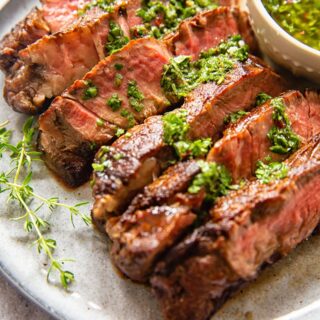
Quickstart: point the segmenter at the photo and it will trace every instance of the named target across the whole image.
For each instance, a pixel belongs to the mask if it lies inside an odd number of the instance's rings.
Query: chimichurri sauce
[[[313,48],[320,50],[320,0],[261,0],[269,13],[281,27],[295,38]]]

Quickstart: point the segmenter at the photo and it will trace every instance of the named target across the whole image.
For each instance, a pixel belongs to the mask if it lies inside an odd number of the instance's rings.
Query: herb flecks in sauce
[[[295,151],[299,148],[300,144],[300,140],[298,136],[292,131],[290,120],[285,112],[285,106],[284,102],[282,98],[275,98],[270,102],[274,109],[272,117],[273,118],[274,126],[269,130],[268,137],[271,143],[270,150],[275,153],[282,154],[289,154]]]
[[[85,15],[86,12],[91,10],[95,8],[99,8],[100,9],[107,12],[113,12],[114,10],[114,5],[115,1],[105,0],[94,0],[86,4],[81,8],[78,11],[78,15],[81,16]]]
[[[138,9],[136,15],[142,18],[143,25],[137,26],[132,30],[133,35],[137,37],[141,36],[150,35],[156,38],[160,38],[164,35],[176,29],[180,22],[185,19],[194,16],[199,12],[205,9],[208,10],[216,8],[217,6],[214,1],[206,0],[190,0],[186,1],[172,0],[165,2],[157,0],[153,1],[146,0],[143,4],[142,8]]]
[[[187,134],[189,129],[189,125],[187,123],[187,111],[182,109],[178,111],[165,114],[162,119],[163,123],[164,136],[164,142],[174,148],[177,154],[180,159],[188,157],[195,158],[203,156],[207,154],[212,144],[212,142],[210,138],[201,139],[193,141],[191,141],[187,138]]]
[[[122,105],[122,101],[119,97],[117,93],[115,93],[107,100],[107,104],[110,108],[111,106],[112,111],[116,111],[120,109]]]
[[[233,70],[237,61],[245,61],[248,57],[248,47],[243,41],[239,35],[230,37],[227,41],[223,42],[217,47],[202,53],[197,61],[192,62],[189,56],[179,56],[171,59],[169,64],[165,65],[164,68],[161,81],[161,85],[167,96],[173,100],[179,100],[202,83],[211,82],[216,82],[218,85],[223,83],[228,73]]]
[[[229,116],[225,117],[224,122],[225,125],[237,123],[236,122],[243,117],[249,113],[243,110],[240,110],[238,111],[228,115]]]
[[[141,112],[144,107],[144,106],[142,103],[143,99],[144,101],[144,96],[140,90],[139,92],[138,86],[136,81],[129,81],[128,84],[127,94],[128,94],[130,106],[136,111],[139,112]]]
[[[222,165],[218,164],[214,162],[206,162],[201,160],[197,162],[201,169],[200,173],[196,175],[188,189],[188,192],[192,194],[196,194],[204,189],[206,193],[206,199],[209,203],[213,203],[217,198],[221,196],[226,195],[230,188],[232,180],[230,175],[226,168]]]
[[[88,100],[94,98],[98,95],[98,88],[93,84],[91,80],[85,80],[84,82],[86,86],[85,90],[84,91],[83,100]]]
[[[286,178],[288,174],[288,168],[286,164],[285,163],[273,162],[266,164],[261,161],[258,161],[257,166],[257,170],[256,168],[255,174],[258,180],[266,184],[272,181]]]
[[[319,0],[296,0],[292,1],[284,0],[263,0],[264,5],[269,13],[282,28],[298,40],[320,51],[320,2]]]
[[[109,21],[109,28],[110,28],[107,41],[106,48],[107,51],[110,56],[112,53],[116,52],[124,46],[129,42],[129,37],[125,36],[123,31],[119,25],[113,21]]]
[[[258,106],[262,105],[263,104],[272,98],[271,96],[263,92],[262,92],[258,94],[256,98],[256,102],[255,105]]]

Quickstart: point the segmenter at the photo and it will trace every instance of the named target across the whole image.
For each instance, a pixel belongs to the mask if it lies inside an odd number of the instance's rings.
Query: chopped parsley
[[[125,132],[125,130],[121,128],[117,128],[115,135],[117,137],[118,137],[122,136]]]
[[[83,16],[86,12],[94,8],[99,8],[104,11],[109,12],[113,12],[114,10],[114,1],[106,0],[92,0],[92,1],[86,4],[80,9],[78,10],[78,14],[79,16]]]
[[[121,110],[120,114],[122,117],[127,119],[128,123],[128,127],[130,128],[134,126],[135,125],[135,121],[134,117],[132,113],[125,109]]]
[[[119,160],[124,158],[124,154],[120,153],[118,153],[113,156],[114,160],[118,161]]]
[[[119,25],[113,21],[109,21],[109,28],[110,28],[107,40],[106,49],[109,55],[117,51],[127,44],[129,41],[129,37],[125,36],[123,31]]]
[[[113,93],[115,94],[112,94],[111,98],[107,100],[107,105],[110,106],[113,111],[116,111],[120,109],[122,105],[122,101],[119,97],[117,93]]]
[[[236,122],[243,117],[249,113],[243,110],[240,110],[236,112],[230,114],[224,118],[224,123],[225,125],[237,123]]]
[[[119,71],[123,69],[124,65],[123,67],[123,64],[117,63],[114,65],[115,69]]]
[[[273,117],[274,125],[270,130],[267,135],[271,143],[270,150],[275,153],[282,154],[289,154],[293,152],[299,148],[300,144],[300,140],[298,136],[292,131],[291,126],[290,120],[285,112],[285,105],[282,98],[275,98],[271,101],[271,105],[274,109],[272,117]]]
[[[103,127],[105,122],[104,121],[103,119],[99,118],[99,120],[98,118],[96,122],[97,126],[102,127]]]
[[[98,95],[98,88],[93,84],[91,80],[85,80],[84,82],[86,87],[84,91],[83,100],[88,100],[94,98]]]
[[[171,0],[166,2],[159,0],[145,0],[141,8],[137,10],[137,16],[141,17],[143,21],[143,25],[135,28],[133,34],[136,36],[142,36],[149,35],[159,39],[165,34],[174,30],[182,20],[195,15],[199,12],[205,9],[209,10],[217,7],[218,6],[214,3],[218,1],[204,0]]]
[[[262,92],[258,94],[256,98],[256,102],[255,105],[258,106],[262,105],[263,104],[269,100],[273,98],[269,95],[263,92]]]
[[[117,88],[121,86],[123,80],[123,76],[121,74],[117,73],[115,76],[114,83]]]
[[[261,161],[258,161],[257,166],[257,168],[255,174],[258,180],[266,184],[272,181],[286,178],[288,174],[288,167],[285,163],[273,162],[266,164]]]
[[[196,175],[188,189],[188,193],[195,194],[204,189],[206,192],[206,202],[213,203],[216,199],[216,198],[227,194],[230,189],[231,184],[232,180],[229,173],[225,167],[214,162],[206,162],[201,160],[197,162],[201,169],[200,173]]]
[[[144,99],[144,95],[139,90],[136,81],[130,81],[128,82],[128,86],[127,93],[129,98],[129,102],[131,106],[135,111],[140,112],[144,107],[145,106],[141,103]]]
[[[187,110],[182,109],[175,112],[171,112],[164,115],[162,119],[163,123],[164,136],[164,142],[174,148],[177,154],[180,159],[188,157],[193,158],[201,157],[207,154],[212,144],[212,142],[210,138],[201,139],[193,141],[191,141],[187,138],[187,134],[189,129],[189,125],[187,123]]]
[[[169,99],[176,101],[186,96],[191,91],[202,83],[211,82],[215,82],[219,85],[223,83],[227,74],[235,68],[236,61],[245,61],[248,57],[248,47],[243,41],[239,35],[230,37],[227,41],[221,43],[218,47],[203,52],[198,60],[193,62],[189,56],[180,56],[172,58],[169,63],[164,66],[161,82],[161,86]]]

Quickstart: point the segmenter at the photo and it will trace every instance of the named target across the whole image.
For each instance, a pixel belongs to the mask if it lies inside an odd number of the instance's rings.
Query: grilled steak
[[[61,30],[78,19],[77,10],[91,0],[42,0],[43,7],[41,9],[35,8],[31,10],[27,17],[17,24],[0,42],[0,69],[7,73],[7,74],[16,72],[17,66],[11,70],[11,68],[19,58],[19,51],[40,39],[44,36]]]
[[[118,26],[123,34],[119,36],[124,41],[130,38],[130,31],[134,24],[141,25],[142,19],[136,16],[137,9],[141,7],[141,0],[128,0],[125,4],[115,5],[114,9],[112,13],[99,14],[98,16],[93,15],[92,19],[81,20],[66,30],[43,38],[20,52],[19,56],[21,60],[21,64],[18,77],[8,77],[5,84],[5,96],[8,103],[17,111],[33,114],[42,112],[46,105],[46,100],[61,94],[64,90],[76,80],[79,79],[102,59],[109,54],[106,45],[109,40],[109,33],[111,24]],[[220,15],[233,15],[225,8],[221,8],[221,11],[214,13],[215,18]],[[234,30],[231,34],[240,32],[231,25],[227,30]],[[236,13],[237,17],[233,17],[240,20],[245,18]],[[208,41],[215,39],[214,34],[209,37]],[[245,22],[242,21],[238,24],[242,26]],[[128,16],[129,13],[134,16]],[[114,32],[118,32],[117,28]]]
[[[66,106],[68,106],[70,98],[76,102],[94,113],[103,119],[106,124],[110,123],[116,133],[115,125],[125,129],[128,127],[128,115],[132,124],[140,123],[148,116],[163,112],[168,106],[167,100],[164,96],[160,87],[160,80],[162,72],[162,67],[171,55],[159,41],[147,39],[148,40],[138,40],[130,43],[120,51],[102,61],[82,80],[78,81],[65,92],[63,99],[59,98],[52,103],[51,108],[63,108],[63,101],[66,101]],[[45,141],[55,140],[56,129],[50,130],[50,127],[43,127],[41,124],[46,117],[50,117],[53,113],[49,111],[43,114],[40,119],[40,127],[41,132],[40,145],[49,166],[69,184],[76,186],[82,183],[89,175],[90,160],[97,149],[93,147],[91,158],[85,153],[82,160],[83,166],[82,172],[79,167],[75,172],[71,172],[72,167],[63,165],[69,161],[64,160],[65,149],[75,153],[77,158],[81,154],[82,146],[86,141],[77,145],[73,143],[72,147],[67,145],[69,133],[61,129],[61,135],[66,134],[66,140],[58,139],[59,144],[42,143],[42,137],[46,136]],[[126,86],[129,80],[136,80],[139,89],[144,91],[144,108],[139,113],[128,107],[127,100]],[[214,25],[221,27],[222,23],[221,18],[226,18],[228,22],[237,11],[230,11],[224,7],[201,14],[194,19],[198,21],[206,21],[212,30]],[[202,48],[208,46],[208,42],[212,41],[213,46],[219,43],[228,36],[238,32],[238,29],[230,28],[225,24],[225,30],[220,38],[221,30],[213,32],[207,38],[207,42],[202,42],[197,51],[192,47],[190,54],[198,55]],[[118,94],[123,100],[121,105],[129,112],[126,117],[121,116],[121,109],[112,111],[105,101],[114,94]],[[92,99],[83,99],[88,82],[94,84],[99,91],[99,97]],[[114,86],[116,73],[120,75],[121,85]],[[203,25],[197,29],[207,34],[206,27]],[[121,70],[116,70],[116,62],[120,66]],[[111,138],[100,143],[108,144]],[[58,126],[60,124],[52,121],[52,125]],[[99,131],[100,127],[96,126],[95,130]],[[193,24],[193,18],[188,23]],[[130,72],[129,68],[136,68]],[[186,43],[185,53],[188,47]],[[136,61],[130,57],[136,57]],[[153,125],[153,132],[156,126]],[[20,102],[23,97],[19,97]],[[182,30],[178,29],[178,33]]]
[[[168,162],[173,160],[173,150],[164,142],[162,116],[150,117],[144,124],[134,128],[130,138],[124,137],[117,140],[112,146],[112,152],[121,153],[124,157],[119,161],[112,159],[112,153],[106,158],[111,162],[104,172],[99,172],[95,175],[96,183],[94,188],[95,202],[93,213],[94,218],[99,220],[109,213],[120,213],[137,193],[155,177]],[[251,57],[244,64],[238,63],[237,67],[231,72],[222,85],[211,83],[201,85],[188,96],[184,105],[175,112],[186,109],[189,128],[188,134],[191,140],[210,137],[214,141],[218,139],[221,133],[225,116],[240,109],[249,110],[254,104],[256,95],[262,91],[275,95],[283,91],[283,85],[280,78],[269,69],[259,64],[255,59]]]
[[[153,288],[160,301],[166,319],[187,319],[202,320],[209,319],[210,315],[217,310],[229,295],[244,282],[254,279],[263,265],[271,262],[277,257],[285,256],[301,242],[309,236],[318,224],[320,219],[320,202],[318,196],[320,189],[320,159],[319,136],[314,141],[292,156],[287,163],[290,167],[289,173],[286,179],[265,184],[255,181],[249,183],[241,190],[232,192],[227,196],[219,200],[211,212],[211,217],[209,222],[195,231],[174,247],[158,265],[155,273],[151,280]]]
[[[120,94],[122,101],[122,109],[135,116],[130,121],[140,121],[154,113],[160,112],[168,105],[168,101],[162,92],[160,85],[160,79],[163,65],[169,61],[170,54],[160,41],[152,39],[139,39],[131,42],[122,50],[107,58],[99,64],[99,71],[95,69],[83,80],[77,82],[65,93],[65,97],[56,98],[49,109],[41,116],[39,121],[41,134],[40,139],[40,148],[43,152],[46,163],[66,181],[72,186],[86,181],[91,173],[90,169],[94,154],[98,147],[111,141],[115,136],[118,127],[128,128],[128,118],[122,117],[119,110],[114,112],[105,102],[114,94]],[[128,83],[132,78],[139,81],[139,88],[144,96],[144,108],[140,113],[135,111],[129,104],[126,92]],[[81,123],[86,123],[85,127],[77,126],[70,131],[65,128],[62,115],[60,121],[55,120],[57,111],[60,115],[69,114],[70,103],[79,111],[74,116],[80,119]],[[99,98],[84,100],[86,84],[89,79],[99,87]],[[93,136],[97,135],[105,138],[100,140],[70,140],[74,131],[78,131],[81,137],[87,129]],[[72,166],[72,152],[76,159],[81,158],[81,166]],[[122,78],[120,86],[115,85],[115,74],[120,74]],[[116,70],[116,65],[122,65],[122,70]],[[108,136],[103,133],[108,130]],[[90,148],[84,149],[84,144]]]
[[[271,143],[267,135],[273,125],[273,115],[274,108],[269,102],[257,108],[248,115],[233,125],[225,131],[224,136],[211,150],[207,159],[209,161],[214,161],[225,165],[231,174],[236,183],[243,179],[250,178],[255,172],[257,161],[269,157],[274,161],[280,161],[287,157],[287,155],[273,153],[270,150]],[[299,136],[302,144],[303,144],[316,134],[320,133],[320,94],[314,91],[307,91],[304,95],[297,91],[291,91],[281,96],[285,106],[286,113],[291,123],[292,130]]]
[[[27,16],[24,20],[20,22],[1,40],[0,45],[0,69],[6,73],[9,73],[12,66],[14,65],[18,58],[18,52],[50,32],[50,29],[43,17],[42,11],[41,11],[36,8],[34,8]]]
[[[166,173],[146,187],[142,193],[136,196],[127,210],[120,218],[109,219],[107,225],[107,232],[114,243],[112,250],[112,255],[116,264],[126,275],[135,280],[142,281],[146,280],[152,269],[154,263],[165,248],[164,244],[172,244],[183,234],[189,230],[190,225],[177,229],[174,237],[168,233],[169,239],[167,239],[162,230],[174,228],[174,224],[170,225],[160,224],[156,229],[151,217],[154,213],[152,207],[164,206],[169,210],[171,204],[176,208],[180,206],[189,207],[190,212],[201,209],[203,194],[194,196],[186,192],[195,175],[200,172],[200,168],[196,160],[179,163],[169,168]],[[243,178],[252,178],[258,160],[264,159],[267,155],[273,158],[275,154],[270,151],[270,143],[263,143],[267,138],[267,134],[272,126],[272,112],[274,108],[268,103],[253,110],[247,117],[240,120],[231,128],[225,132],[224,138],[217,142],[209,154],[208,161],[217,161],[229,168],[231,175],[240,172],[239,167],[243,168],[244,163],[254,170],[243,171],[246,175],[239,176],[236,180]],[[316,91],[307,91],[305,97],[297,91],[291,91],[281,96],[287,106],[286,111],[288,116],[292,121],[292,128],[301,138],[305,142],[319,133],[319,121],[317,109],[320,105],[320,100]],[[160,239],[156,245],[154,241],[151,249],[145,251],[143,246],[139,249],[134,243],[143,241],[147,242],[150,237],[154,238],[158,233]],[[250,119],[254,119],[257,130],[246,130],[250,123]],[[171,214],[163,208],[155,213],[164,217]],[[250,142],[247,135],[236,129],[251,131]],[[255,144],[260,148],[253,149],[249,144],[256,140]],[[289,155],[280,155],[275,160],[282,160]],[[231,144],[231,148],[229,144],[233,139],[237,141],[237,145]],[[247,146],[246,152],[242,152],[240,146]],[[260,158],[253,154],[257,149],[260,153]],[[211,157],[212,152],[218,155],[216,159]],[[233,158],[226,150],[233,150]],[[233,162],[233,166],[228,165],[231,158]],[[266,118],[266,110],[268,110],[268,115]],[[236,154],[241,151],[241,155]]]

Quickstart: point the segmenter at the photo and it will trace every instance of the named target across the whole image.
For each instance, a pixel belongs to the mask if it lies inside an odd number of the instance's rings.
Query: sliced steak
[[[126,37],[130,38],[130,29],[133,23],[142,24],[141,20],[137,19],[135,12],[141,5],[140,0],[129,0],[126,4],[115,6],[114,12],[101,15],[84,23],[80,22],[65,31],[43,38],[20,52],[21,64],[19,77],[8,77],[5,86],[5,96],[7,101],[15,110],[32,114],[42,112],[46,105],[46,100],[59,95],[76,80],[81,78],[95,65],[108,54],[105,47],[109,33],[109,25],[110,21],[119,25]],[[215,46],[228,36],[244,32],[246,36],[249,32],[240,28],[247,22],[247,18],[239,14],[238,11],[223,7],[204,13],[200,13],[196,18],[187,20],[186,26],[201,22],[201,27],[190,28],[188,35],[194,39],[193,32],[204,39],[202,43],[194,43],[190,49],[188,42],[182,51],[190,55],[198,55],[204,48]],[[250,44],[254,41],[252,37],[247,37]],[[134,17],[127,16],[130,12]],[[204,26],[208,24],[208,31]],[[228,23],[222,23],[225,19]]]
[[[270,151],[271,144],[267,134],[274,125],[272,115],[275,109],[268,101],[265,105],[260,106],[226,130],[222,139],[216,143],[209,153],[207,160],[217,162],[225,165],[231,174],[236,184],[242,179],[246,179],[252,177],[256,169],[257,161],[270,157],[274,161],[280,161],[285,159],[288,155],[277,154]],[[305,95],[297,91],[290,91],[281,96],[286,107],[285,111],[290,121],[293,132],[299,136],[302,144],[306,143],[309,139],[320,132],[320,94],[315,91],[306,91]]]
[[[122,15],[121,6],[116,6],[113,13],[105,13],[97,18],[81,23],[81,21],[65,31],[56,33],[45,37],[18,53],[21,60],[21,64],[19,72],[22,75],[18,77],[7,77],[5,85],[5,97],[8,103],[17,111],[32,114],[41,112],[45,107],[46,100],[58,95],[76,80],[80,78],[102,59],[106,56],[105,46],[109,32],[109,24],[111,20],[121,27],[125,35],[128,36],[129,32],[125,17]]]
[[[0,69],[5,73],[9,74],[12,66],[14,65],[18,58],[18,52],[22,49],[26,48],[30,44],[41,38],[45,35],[49,34],[50,29],[43,17],[42,11],[34,7],[24,20],[18,23],[8,34],[4,36],[0,43]]]
[[[99,64],[99,69],[93,69],[84,80],[76,82],[63,96],[56,98],[49,109],[40,117],[39,124],[41,135],[39,139],[39,144],[43,152],[46,163],[70,185],[78,185],[85,181],[91,173],[91,163],[97,148],[103,144],[108,144],[114,138],[118,128],[126,128],[130,125],[129,121],[140,122],[152,114],[162,112],[168,105],[168,100],[162,92],[160,81],[163,65],[169,61],[170,54],[160,41],[151,38],[132,41],[120,51],[107,58]],[[96,121],[90,122],[83,128],[75,127],[69,133],[64,126],[60,127],[60,122],[52,122],[51,118],[57,109],[64,114],[68,114],[71,102],[79,108],[79,114],[90,114]],[[127,95],[128,83],[134,78],[144,96],[143,104],[144,108],[139,112],[133,110],[129,103]],[[91,144],[95,143],[96,147],[92,148],[88,156],[88,149],[83,149],[83,145],[89,142],[80,140],[70,141],[74,131],[79,131],[85,134],[84,130],[94,131],[96,135],[104,137],[97,145],[94,138]],[[84,100],[86,84],[89,79],[99,88],[99,96],[93,99]],[[106,102],[111,98],[115,93],[122,99],[122,104],[118,111],[112,109]],[[65,163],[70,162],[72,151],[78,159],[82,154],[82,173],[79,165],[75,171],[72,166],[65,166]],[[131,120],[121,115],[124,109],[133,116]],[[120,85],[115,84],[116,74],[121,75],[122,79]],[[108,128],[108,135],[104,135],[105,128]],[[121,71],[115,68],[121,64]],[[55,141],[55,143],[46,143],[49,141]],[[67,148],[68,153],[64,152]]]
[[[16,72],[17,66],[13,69],[11,68],[19,58],[19,51],[26,48],[29,45],[42,38],[43,36],[60,31],[68,25],[75,22],[79,18],[78,11],[84,4],[90,2],[90,0],[42,0],[42,9],[33,8],[30,13],[11,30],[11,32],[4,36],[0,43],[0,69],[7,74]]]
[[[320,215],[320,162],[319,136],[317,139],[298,152],[286,163],[290,165],[289,175],[286,179],[265,184],[255,181],[249,183],[242,190],[231,192],[227,197],[221,198],[211,212],[211,220],[205,225],[196,230],[172,249],[158,265],[156,271],[151,280],[152,287],[160,301],[166,319],[171,320],[177,319],[182,320],[186,319],[203,320],[208,319],[221,305],[232,292],[245,282],[255,278],[263,265],[270,263],[276,258],[287,255],[301,242],[309,236],[319,223]]]
[[[99,172],[95,175],[96,183],[94,187],[95,202],[93,216],[98,219],[103,218],[106,214],[121,213],[134,196],[159,173],[163,167],[167,165],[169,161],[173,160],[173,149],[164,143],[163,136],[162,116],[150,117],[143,125],[135,127],[130,138],[122,137],[112,145],[113,152],[122,154],[123,158],[119,161],[112,159],[112,153],[107,157],[110,162],[109,167],[103,172]],[[235,69],[231,71],[222,85],[211,83],[201,85],[188,96],[182,109],[187,111],[187,121],[189,125],[188,135],[191,140],[210,137],[214,141],[218,139],[222,131],[225,116],[240,109],[247,110],[253,106],[258,93],[262,91],[267,92],[272,95],[276,95],[283,91],[283,85],[281,79],[269,69],[259,64],[254,58],[250,58],[244,64],[238,63]],[[144,167],[148,164],[148,170]]]
[[[162,244],[173,243],[190,229],[190,225],[181,228],[175,234],[175,240],[170,233],[171,239],[167,239],[163,236],[163,229],[174,226],[160,226],[150,225],[153,212],[150,208],[162,205],[169,209],[171,204],[176,208],[180,206],[189,207],[190,211],[196,212],[201,209],[203,194],[193,196],[186,192],[195,175],[201,171],[197,160],[179,163],[169,168],[166,173],[144,188],[143,192],[136,196],[124,214],[120,217],[109,219],[107,223],[107,232],[114,244],[112,248],[112,256],[117,266],[128,276],[138,281],[143,281],[147,280],[154,264],[167,246]],[[217,150],[216,145],[220,148],[217,153],[219,162],[229,168],[231,175],[235,172],[240,172],[238,167],[242,167],[245,162],[250,167],[251,159],[255,159],[253,171],[249,170],[247,175],[239,178],[252,178],[256,167],[256,161],[263,159],[267,156],[274,156],[268,143],[263,143],[272,125],[272,114],[274,106],[265,118],[265,110],[270,108],[270,102],[253,110],[247,117],[237,122],[234,127],[244,128],[251,121],[248,119],[255,119],[258,128],[252,133],[251,138],[258,139],[255,143],[263,156],[259,158],[250,156],[253,152],[248,146],[240,161],[236,161],[232,167],[228,166],[230,159],[238,158],[236,154],[242,145],[249,145],[246,134],[237,134],[237,146],[228,147],[233,150],[234,158],[224,151],[223,146],[228,144],[234,136],[230,128],[225,134],[224,138],[217,142],[211,150]],[[305,97],[297,91],[291,91],[281,96],[287,105],[286,111],[292,123],[293,130],[300,135],[301,139],[305,142],[319,133],[319,122],[317,110],[320,106],[318,94],[314,91],[307,91]],[[162,235],[161,240],[152,246],[153,256],[150,249],[146,251],[139,251],[134,245],[134,251],[132,245],[142,239],[147,242],[148,237],[153,237],[157,234]],[[301,161],[302,153],[306,160],[309,155],[299,151]],[[165,216],[167,212],[163,209],[158,214]],[[276,157],[276,160],[283,160],[286,156]],[[137,254],[140,260],[134,259]],[[144,227],[147,232],[142,232]],[[153,229],[152,233],[147,231]],[[177,215],[181,213],[176,211]]]
[[[40,138],[41,144],[38,149],[44,150],[43,155],[45,161],[48,167],[54,171],[59,170],[64,180],[69,182],[70,185],[74,185],[75,181],[84,183],[89,179],[90,173],[90,162],[92,162],[94,153],[104,142],[109,140],[113,137],[115,129],[111,124],[105,123],[98,127],[97,124],[99,118],[73,100],[67,99],[57,98],[54,108],[50,108],[46,113],[46,116],[40,119]],[[59,153],[55,151],[59,148]],[[63,153],[63,157],[59,156]]]
[[[66,99],[66,106],[70,105],[68,100],[73,99],[83,106],[100,117],[107,123],[111,124],[115,133],[114,125],[127,129],[129,124],[128,120],[134,123],[140,123],[147,117],[151,115],[162,113],[169,105],[161,90],[160,83],[163,64],[167,62],[170,55],[161,42],[154,40],[149,39],[132,41],[128,45],[118,52],[100,62],[84,79],[76,82],[63,94],[64,98],[59,98],[57,101],[59,109],[63,107],[63,100]],[[53,168],[54,159],[60,159],[56,164],[55,172],[68,183],[76,186],[82,183],[83,179],[78,179],[78,177],[89,177],[88,169],[91,165],[90,161],[94,155],[90,157],[84,156],[82,160],[83,166],[83,172],[77,171],[74,177],[72,172],[66,172],[60,168],[67,168],[59,163],[65,163],[63,150],[66,148],[71,151],[63,141],[68,141],[68,138],[64,139],[59,139],[61,145],[56,144],[54,150],[50,144],[42,147],[47,161],[51,163],[49,167]],[[126,92],[128,81],[135,80],[140,90],[143,90],[144,98],[144,109],[138,113],[129,108]],[[232,15],[231,11],[225,8],[220,8],[199,15],[204,15],[211,26],[214,25],[215,20],[220,21],[220,16]],[[122,105],[127,113],[127,116],[123,117],[122,109],[112,111],[110,107],[106,105],[107,101],[114,94],[118,94],[122,100]],[[92,99],[84,100],[84,91],[88,82],[94,84],[99,91],[99,96]],[[53,139],[55,130],[49,131],[43,128],[41,123],[48,113],[44,113],[40,119],[40,129],[44,135],[49,136]],[[217,30],[211,35],[213,45],[227,39],[220,37]],[[77,157],[81,154],[82,146],[82,142],[78,141],[78,147],[73,143],[74,152]],[[119,86],[115,86],[115,79],[117,73],[122,79]],[[151,128],[153,136],[157,130],[157,125],[153,124]],[[237,33],[237,29],[228,29],[230,35]],[[20,102],[23,99],[23,92],[18,90],[22,95],[18,97]],[[140,132],[136,129],[131,133],[139,139],[139,134],[135,135],[134,132]],[[148,126],[153,122],[157,122],[156,118],[148,122]],[[51,104],[51,108],[55,108],[56,100]],[[116,63],[121,66],[120,70],[116,70]],[[146,149],[147,143],[141,148],[141,152]],[[104,145],[110,143],[110,139],[104,141]],[[25,78],[21,82],[19,78],[16,82],[25,83]],[[47,116],[51,117],[51,112],[49,111]],[[147,161],[149,165],[155,161]],[[202,32],[207,32],[203,26]],[[200,45],[198,52],[203,49]],[[98,125],[94,130],[99,130]],[[69,133],[65,132],[67,138]],[[191,54],[195,52],[193,48]],[[155,169],[150,168],[150,172]],[[144,187],[146,182],[142,182]],[[220,22],[217,27],[222,24]],[[146,133],[150,129],[146,129]],[[40,138],[40,146],[42,143]]]
[[[48,24],[52,33],[58,32],[66,28],[79,19],[78,11],[86,4],[91,2],[91,0],[41,0],[42,4],[42,8],[43,16],[45,20]]]

